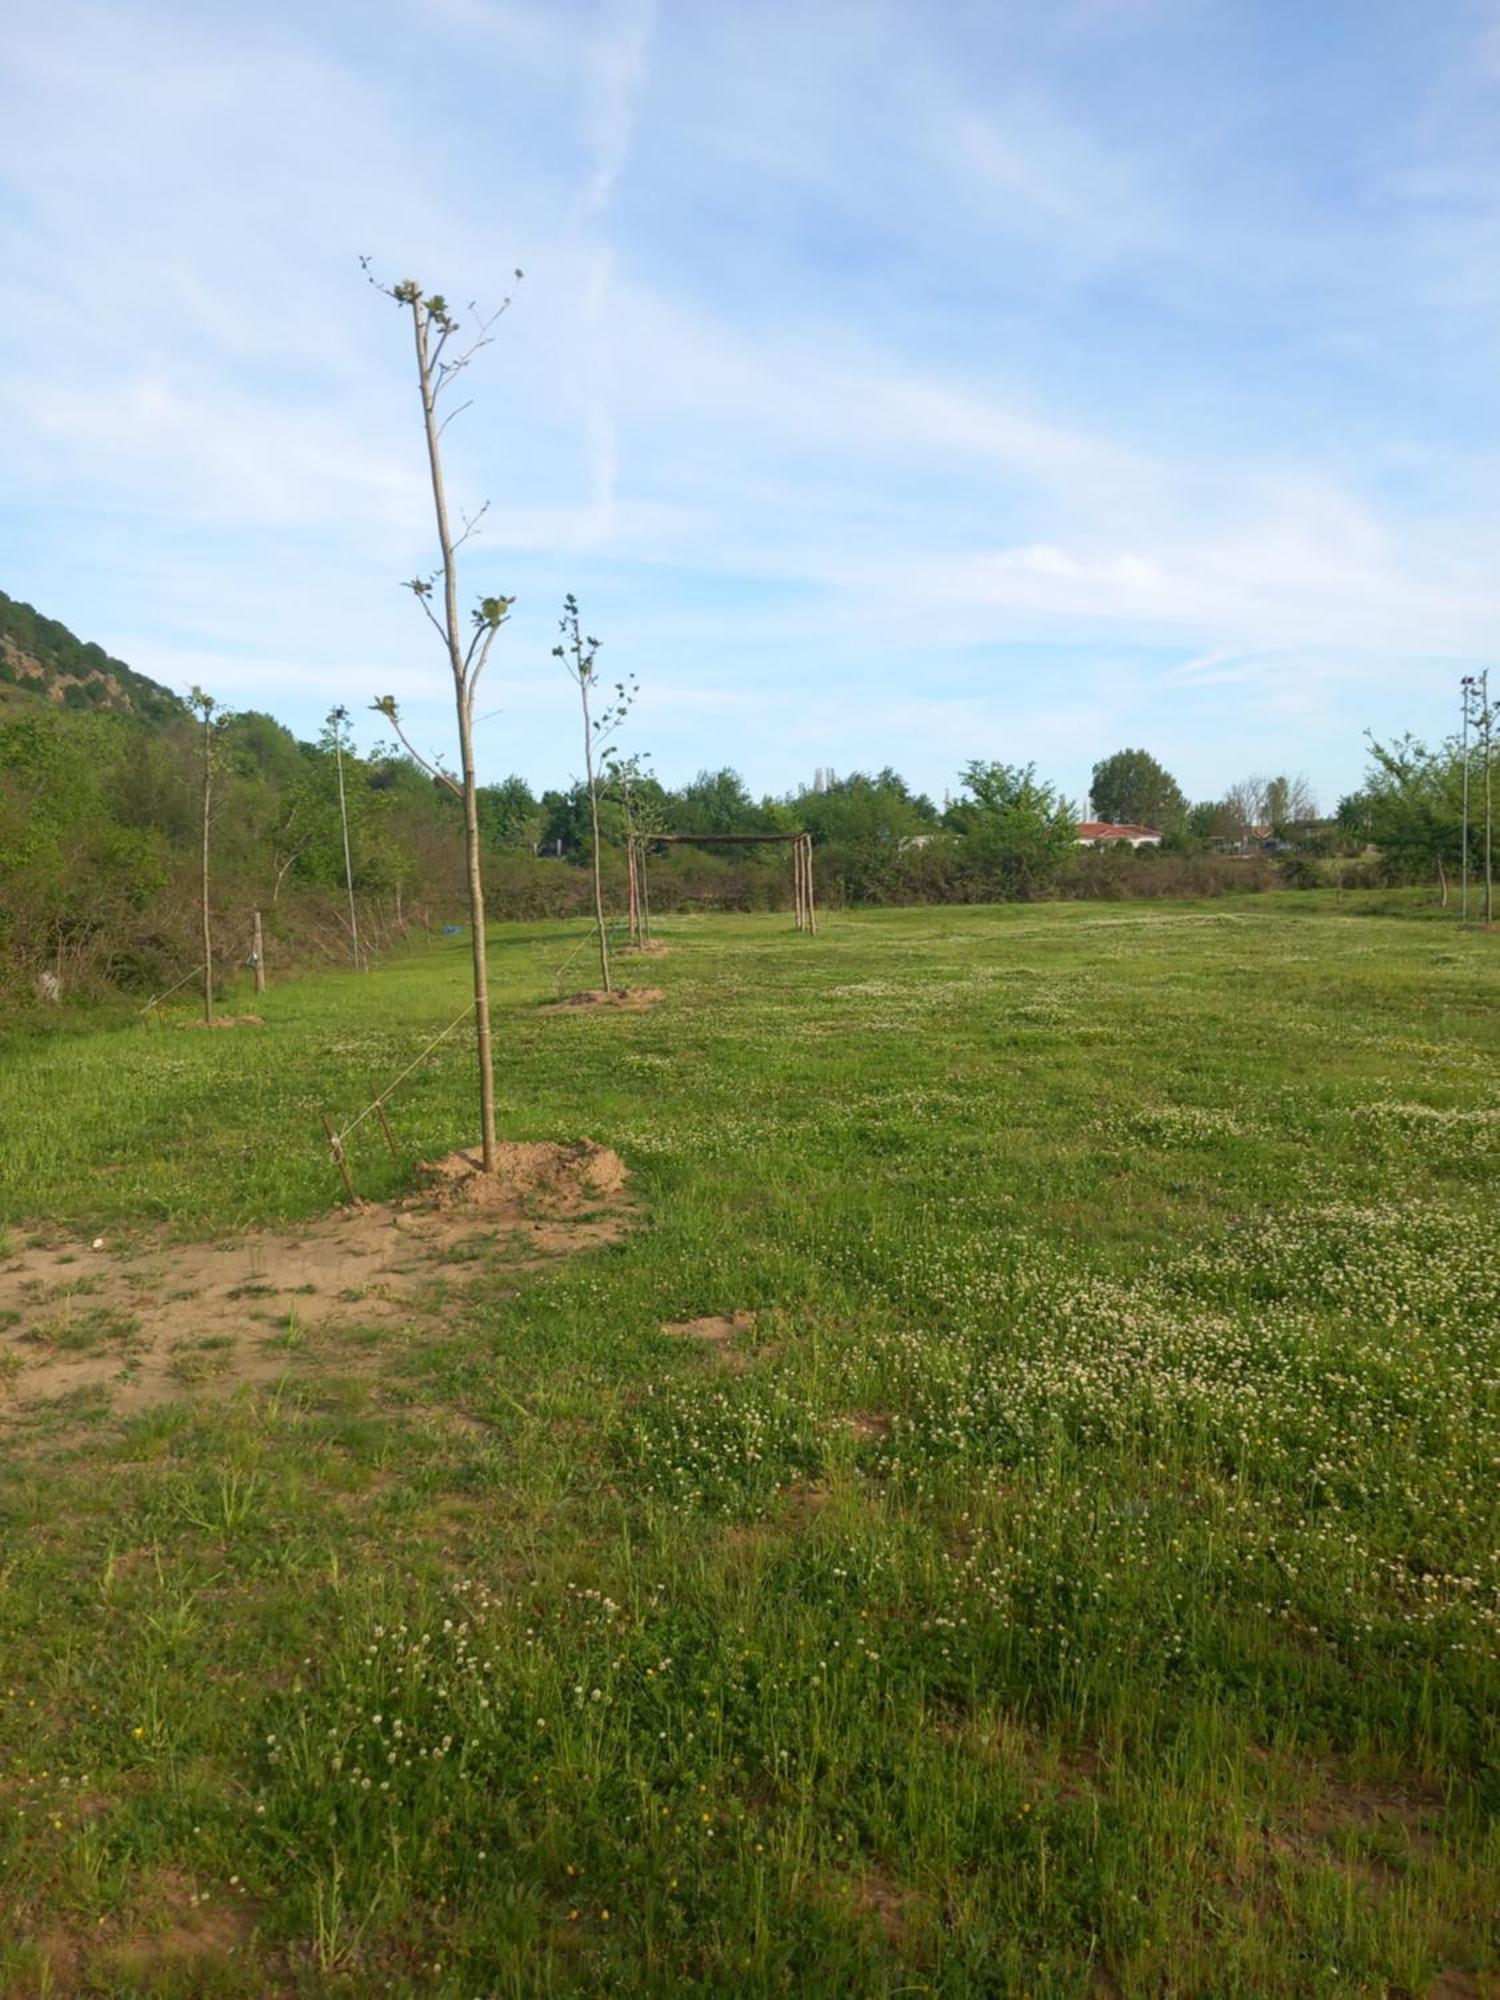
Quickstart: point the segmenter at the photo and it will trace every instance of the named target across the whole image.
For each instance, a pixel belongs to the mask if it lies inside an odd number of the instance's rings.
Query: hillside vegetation
[[[185,715],[183,703],[167,689],[105,653],[97,644],[82,642],[68,628],[0,591],[0,701],[33,698],[60,704],[72,710],[103,709],[134,714],[154,721]]]

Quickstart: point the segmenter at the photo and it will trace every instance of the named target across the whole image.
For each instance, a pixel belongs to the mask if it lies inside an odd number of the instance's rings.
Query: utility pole
[[[1461,776],[1464,787],[1464,829],[1462,833],[1462,861],[1460,865],[1460,880],[1462,887],[1458,893],[1458,922],[1465,925],[1468,920],[1468,711],[1474,700],[1474,675],[1465,674],[1458,684],[1458,697],[1464,713],[1464,771]]]
[[[333,732],[336,757],[337,780],[350,919],[353,960],[356,971],[361,968],[356,908],[352,877],[352,865],[342,759],[342,745],[343,731],[348,721],[348,710],[341,705],[330,711],[328,722]]]

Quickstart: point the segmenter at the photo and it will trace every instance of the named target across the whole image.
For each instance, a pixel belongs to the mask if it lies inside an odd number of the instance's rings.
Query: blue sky
[[[446,750],[454,733],[442,659],[399,580],[429,566],[432,544],[406,331],[357,264],[493,303],[518,264],[527,275],[448,438],[454,493],[492,508],[466,558],[468,588],[518,596],[481,701],[482,774],[562,783],[581,765],[570,686],[548,654],[563,593],[576,591],[608,665],[642,682],[631,737],[669,781],[732,761],[759,791],[888,761],[939,796],[969,756],[1031,761],[1081,799],[1095,758],[1128,743],[1149,746],[1201,797],[1254,770],[1303,770],[1328,805],[1359,777],[1363,728],[1442,734],[1500,625],[1500,5],[1494,0],[738,0],[335,0],[331,3],[7,0],[0,81],[0,584],[176,688],[194,681],[309,733],[334,700],[354,706],[396,692],[419,742]]]

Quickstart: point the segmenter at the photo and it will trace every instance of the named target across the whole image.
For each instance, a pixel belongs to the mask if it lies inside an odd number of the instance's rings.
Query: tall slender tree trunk
[[[335,740],[337,779],[352,944],[352,952],[355,970],[361,969],[361,958],[356,907],[352,875],[352,864],[342,758],[342,736],[340,731]]]
[[[1458,920],[1464,924],[1468,921],[1468,712],[1470,705],[1468,698],[1468,682],[1464,682],[1464,817],[1462,821],[1462,859],[1458,865],[1462,887],[1458,893]]]
[[[471,935],[477,1060],[479,1076],[482,1161],[487,1174],[496,1171],[497,1149],[480,836],[472,739],[472,693],[468,683],[459,626],[456,561],[446,502],[426,324],[420,299],[413,298],[411,305],[432,490],[441,551],[444,586],[444,627],[454,684],[459,734]]]
[[[1493,713],[1489,700],[1489,677],[1487,668],[1483,677],[1484,759],[1485,872],[1485,925],[1493,924],[1493,815],[1492,746]]]
[[[468,892],[471,920],[477,1056],[480,1076],[480,1100],[483,1158],[486,1173],[495,1171],[497,1155],[490,1014],[488,988],[484,898],[480,859],[481,844],[472,743],[472,720],[467,703],[460,700],[459,715]]]
[[[204,1016],[206,1024],[213,1021],[213,957],[210,915],[210,826],[212,783],[212,727],[210,715],[205,714],[203,749],[203,794],[201,872],[201,904],[202,942],[204,957]]]
[[[595,779],[592,743],[593,738],[588,691],[588,677],[580,681],[585,733],[586,772],[591,814],[592,840],[592,876],[602,988],[607,993],[612,990],[602,891],[602,859],[597,785]]]

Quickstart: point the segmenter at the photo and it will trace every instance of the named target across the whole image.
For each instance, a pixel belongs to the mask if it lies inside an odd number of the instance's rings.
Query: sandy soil
[[[484,1176],[474,1155],[459,1153],[419,1170],[422,1189],[406,1201],[343,1208],[291,1232],[253,1231],[226,1239],[113,1250],[107,1238],[85,1243],[37,1233],[0,1263],[0,1437],[13,1419],[80,1390],[104,1391],[118,1416],[190,1394],[226,1394],[242,1384],[274,1380],[286,1373],[303,1332],[398,1327],[420,1316],[422,1296],[442,1280],[521,1273],[558,1257],[618,1240],[634,1220],[624,1164],[613,1152],[585,1140],[571,1144],[502,1144],[497,1174]]]

